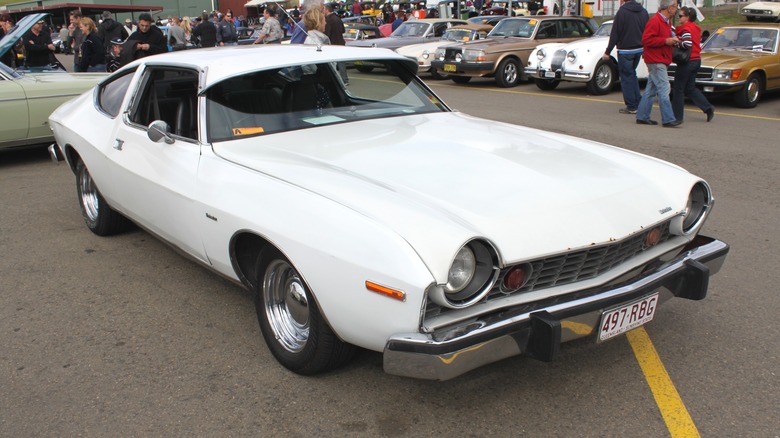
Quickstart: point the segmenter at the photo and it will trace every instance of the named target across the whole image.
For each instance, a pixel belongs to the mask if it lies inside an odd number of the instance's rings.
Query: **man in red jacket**
[[[680,42],[674,34],[671,24],[671,19],[677,11],[677,0],[660,0],[658,12],[648,20],[643,34],[642,41],[644,49],[643,57],[648,69],[648,79],[645,91],[637,108],[636,123],[644,125],[655,125],[659,123],[650,119],[654,99],[657,95],[662,118],[662,126],[667,127],[675,127],[683,123],[675,118],[669,97],[670,91],[670,85],[667,72],[667,68],[672,61],[672,47]]]

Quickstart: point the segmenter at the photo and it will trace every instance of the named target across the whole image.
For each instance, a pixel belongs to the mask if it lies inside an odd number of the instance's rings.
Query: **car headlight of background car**
[[[541,61],[541,60],[545,59],[546,55],[546,50],[543,48],[541,48],[537,50],[536,54],[536,58]]]
[[[430,52],[428,50],[424,50],[421,56],[422,58],[427,60],[430,56]]]
[[[432,301],[441,306],[455,309],[468,307],[478,302],[488,294],[498,278],[499,273],[497,253],[492,246],[482,240],[472,240],[460,248],[449,268],[448,279],[446,284],[435,287],[430,290],[430,297]]]
[[[714,69],[713,79],[718,80],[737,80],[740,76],[742,72],[742,69]]]
[[[710,188],[705,182],[701,181],[692,186],[687,203],[682,215],[672,221],[670,230],[673,234],[682,235],[689,235],[696,232],[702,226],[711,210],[714,201],[712,195]]]
[[[463,55],[463,60],[468,62],[473,61],[486,61],[486,53],[482,50],[464,50]]]
[[[575,63],[577,59],[577,54],[576,50],[573,50],[567,53],[567,58],[568,62],[573,63]]]

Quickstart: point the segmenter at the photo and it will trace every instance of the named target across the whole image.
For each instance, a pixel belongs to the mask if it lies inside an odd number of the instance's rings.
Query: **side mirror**
[[[147,135],[149,139],[156,143],[164,140],[166,144],[174,144],[174,139],[170,135],[171,128],[165,121],[159,120],[154,120],[148,127]]]

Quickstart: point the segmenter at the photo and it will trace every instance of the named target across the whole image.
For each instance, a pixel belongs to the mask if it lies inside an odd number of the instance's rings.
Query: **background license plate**
[[[548,78],[554,78],[556,77],[556,73],[553,71],[546,71],[544,74],[545,77]]]
[[[456,66],[453,64],[444,64],[444,71],[447,72],[456,72]]]
[[[600,326],[599,341],[604,341],[645,324],[653,319],[658,302],[659,293],[655,293],[640,300],[621,307],[604,312],[602,315]]]

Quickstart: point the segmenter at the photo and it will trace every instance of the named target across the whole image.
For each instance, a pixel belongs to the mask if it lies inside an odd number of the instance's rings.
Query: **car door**
[[[195,70],[183,68],[147,66],[133,91],[135,95],[123,115],[123,123],[119,123],[112,139],[113,146],[108,154],[112,163],[113,172],[111,197],[121,204],[121,210],[151,232],[196,258],[206,262],[206,257],[197,225],[199,221],[195,206],[196,178],[200,156],[200,145],[198,141],[197,108],[199,73]],[[171,128],[168,140],[155,142],[148,137],[149,124],[158,120],[166,122]]]
[[[2,117],[0,117],[0,145],[5,144],[10,144],[27,138],[29,127],[28,105],[25,92],[21,84],[23,79],[14,79],[10,76],[3,74],[0,77],[0,102],[2,102]]]

